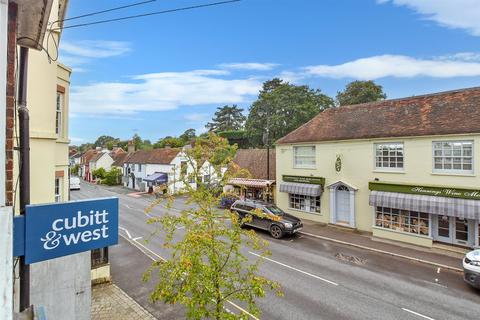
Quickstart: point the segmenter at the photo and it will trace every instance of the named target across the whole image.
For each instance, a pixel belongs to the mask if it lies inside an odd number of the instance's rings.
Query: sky
[[[238,2],[129,20],[64,29],[60,45],[60,61],[73,69],[70,96],[70,137],[72,144],[92,142],[101,134],[127,139],[136,134],[153,142],[168,135],[175,137],[191,127],[201,134],[217,108],[227,104],[236,104],[247,112],[250,105],[256,98],[263,82],[274,77],[279,77],[294,84],[306,84],[332,97],[348,83],[354,80],[372,80],[381,85],[389,99],[469,87],[480,86],[480,0],[243,0]],[[219,0],[159,0],[122,10],[65,22],[64,26],[213,2]],[[67,18],[142,1],[138,0],[70,0]]]

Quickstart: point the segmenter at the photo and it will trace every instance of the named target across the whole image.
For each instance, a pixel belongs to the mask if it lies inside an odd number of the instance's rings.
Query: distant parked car
[[[75,176],[74,177],[70,177],[70,190],[80,190],[80,178]]]
[[[480,249],[476,249],[478,250],[471,251],[466,254],[463,260],[464,277],[464,281],[470,285],[476,288],[480,289]]]
[[[239,218],[242,219],[251,214],[251,221],[243,224],[268,231],[272,237],[277,239],[289,234],[293,234],[303,229],[303,224],[300,219],[292,215],[285,213],[284,211],[272,204],[264,202],[245,200],[237,200],[231,207],[232,211],[238,214]],[[262,216],[251,213],[256,209],[260,209],[263,214]]]
[[[219,208],[224,209],[230,209],[234,202],[238,200],[239,198],[238,196],[231,194],[232,195],[227,195],[222,197],[219,206]]]

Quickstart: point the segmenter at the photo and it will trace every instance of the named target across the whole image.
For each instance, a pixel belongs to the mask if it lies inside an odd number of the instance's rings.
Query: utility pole
[[[20,47],[19,67],[18,100],[19,106],[18,111],[20,143],[19,147],[20,153],[20,215],[25,215],[26,207],[30,202],[30,153],[29,118],[29,114],[26,101],[27,95],[28,51],[29,49],[25,47]],[[25,264],[25,256],[21,256],[19,265],[20,281],[20,311],[30,308],[30,269],[28,264]]]

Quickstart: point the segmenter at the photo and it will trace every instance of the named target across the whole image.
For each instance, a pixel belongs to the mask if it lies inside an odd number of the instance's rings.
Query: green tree
[[[214,132],[226,131],[231,130],[239,130],[243,128],[246,118],[242,113],[245,109],[238,108],[235,104],[231,106],[226,105],[218,108],[213,117],[212,122],[207,123],[206,127],[209,131]]]
[[[92,174],[93,178],[102,180],[103,179],[105,178],[107,172],[106,171],[103,167],[96,169],[92,171]]]
[[[270,145],[277,140],[310,120],[319,113],[329,108],[334,106],[334,101],[317,89],[312,89],[305,85],[300,86],[294,85],[277,78],[275,78],[264,83],[257,100],[251,105],[246,123],[246,128],[250,137],[250,143],[254,146],[264,146],[267,142],[265,138],[268,127],[268,141]]]
[[[349,83],[343,91],[339,91],[336,96],[337,104],[340,106],[350,105],[377,101],[386,99],[386,95],[383,91],[383,87],[370,80],[371,81],[354,81]]]
[[[181,139],[186,143],[192,142],[190,141],[196,137],[196,130],[192,128],[191,128],[189,129],[188,129],[181,135],[178,137]]]
[[[231,313],[225,308],[229,300],[244,302],[245,310],[259,318],[260,311],[256,303],[257,299],[265,296],[267,290],[274,290],[277,294],[281,294],[278,284],[259,275],[258,269],[263,257],[268,254],[266,248],[267,242],[263,240],[252,230],[242,229],[240,225],[245,221],[239,221],[236,215],[228,210],[220,211],[216,208],[220,200],[201,180],[196,163],[207,160],[212,164],[216,174],[224,180],[229,178],[228,175],[221,175],[223,169],[232,162],[236,147],[228,144],[227,140],[210,133],[207,139],[201,138],[197,139],[195,146],[187,151],[188,162],[194,169],[192,174],[197,182],[197,188],[192,188],[189,183],[185,183],[191,209],[185,209],[180,214],[168,212],[157,218],[150,219],[150,223],[158,223],[164,247],[171,253],[168,260],[154,263],[143,279],[148,280],[154,271],[158,274],[156,286],[150,297],[154,301],[162,300],[166,303],[179,303],[185,306],[187,319],[246,319],[250,317],[245,314],[237,315]],[[261,258],[254,260],[244,254],[244,247],[257,251]],[[155,201],[147,210],[148,211],[163,201],[167,201],[167,208],[171,206],[172,197]],[[193,177],[184,177],[185,182]]]
[[[182,147],[185,145],[185,141],[179,138],[168,136],[164,138],[163,138],[156,142],[153,146],[153,148],[166,148],[164,147],[178,148]]]
[[[112,167],[109,171],[105,173],[103,178],[101,181],[102,184],[111,185],[109,186],[116,185],[117,185],[121,183],[121,179],[122,173],[120,169],[121,168],[113,167]]]
[[[111,145],[113,147],[114,144],[118,143],[119,139],[115,138],[111,136],[105,135],[101,135],[103,136],[98,137],[94,143],[94,146],[97,147],[108,147],[108,145]]]

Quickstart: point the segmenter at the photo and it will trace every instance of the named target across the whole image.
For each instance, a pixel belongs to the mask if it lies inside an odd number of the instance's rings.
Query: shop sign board
[[[48,204],[27,206],[25,216],[18,219],[20,223],[15,226],[15,233],[23,234],[21,236],[15,235],[15,241],[21,243],[24,236],[23,245],[13,244],[18,248],[17,255],[25,254],[25,263],[28,264],[109,246],[118,243],[118,198],[102,198],[104,199],[87,200]]]
[[[468,199],[476,200],[480,200],[480,190],[475,189],[461,188],[443,186],[425,185],[415,185],[396,183],[380,182],[374,181],[376,182],[369,182],[369,189],[373,191],[380,191],[402,193],[422,195],[445,197]]]
[[[326,184],[325,183],[325,178],[321,177],[303,176],[283,175],[283,181],[285,182],[304,183],[322,185]]]

